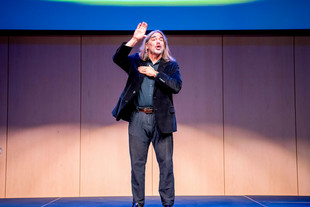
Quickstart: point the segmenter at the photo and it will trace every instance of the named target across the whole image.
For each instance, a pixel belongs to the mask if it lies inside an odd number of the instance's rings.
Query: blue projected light
[[[149,25],[148,29],[152,30],[156,29],[165,30],[270,30],[293,29],[310,29],[310,0],[191,0],[151,0],[147,1],[137,0],[5,0],[0,2],[0,30],[94,30],[107,31],[112,30],[117,31],[134,30],[139,22],[145,21]]]

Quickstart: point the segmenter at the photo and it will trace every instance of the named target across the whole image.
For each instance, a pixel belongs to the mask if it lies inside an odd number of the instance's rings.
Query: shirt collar
[[[147,63],[152,63],[150,64],[154,65],[159,64],[162,59],[161,57],[155,64],[153,64],[153,63],[150,59],[149,57],[147,60]]]

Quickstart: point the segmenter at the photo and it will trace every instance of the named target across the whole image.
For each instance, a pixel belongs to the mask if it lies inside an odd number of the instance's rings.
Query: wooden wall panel
[[[238,195],[242,194],[273,195],[309,195],[309,119],[309,84],[307,80],[308,75],[310,37],[295,37],[295,61],[294,56],[293,37],[277,36],[224,36],[196,35],[169,35],[168,38],[172,53],[180,64],[184,88],[174,98],[178,123],[178,131],[174,136],[174,166],[177,195]],[[4,149],[0,157],[0,197],[103,196],[130,196],[130,162],[129,157],[127,123],[123,121],[118,122],[112,117],[111,112],[125,84],[126,74],[112,62],[112,56],[119,45],[130,38],[130,35],[105,35],[101,36],[11,36],[8,44],[8,37],[0,36],[0,147]],[[158,195],[159,174],[155,155],[151,146],[149,154],[146,173],[146,195]],[[8,113],[8,140],[6,136],[6,113]],[[8,67],[10,72],[9,77],[9,87],[7,87]],[[296,123],[295,114],[294,96],[296,96]],[[9,103],[7,112],[7,89]],[[295,92],[294,89],[294,66],[295,70]],[[138,44],[133,51],[137,52]]]
[[[7,94],[8,72],[8,37],[6,36],[0,36],[0,198],[4,198],[5,196],[5,187],[6,165],[6,157],[7,129]]]
[[[80,125],[80,37],[76,36],[24,36],[10,37],[10,61],[9,94],[8,145],[7,154],[8,158],[7,169],[7,197],[26,197],[79,196]]]
[[[223,150],[222,102],[222,36],[196,36],[168,36],[169,44],[172,52],[180,66],[180,69],[183,82],[183,87],[179,94],[174,96],[174,101],[176,109],[176,115],[178,123],[178,131],[174,135],[174,164],[176,195],[220,195],[224,193]],[[154,153],[153,158],[153,175],[153,193],[158,195],[159,172],[158,165]]]
[[[298,162],[298,177],[299,195],[310,195],[310,130],[309,128],[310,124],[310,97],[309,93],[310,89],[310,84],[309,80],[310,74],[310,37],[309,36],[305,37],[295,37],[295,60],[296,82],[296,113],[297,135],[297,146],[298,154],[297,152]]]
[[[272,37],[254,36],[247,37],[241,36],[224,36],[224,45],[223,52],[224,62],[223,66],[224,80],[224,136],[225,158],[225,194],[286,195],[297,195],[297,180],[294,105],[294,76],[293,53],[293,37],[271,36]]]
[[[117,122],[111,113],[125,85],[127,78],[127,74],[123,71],[113,62],[112,57],[118,47],[125,41],[129,40],[131,36],[83,36],[82,47],[82,69],[83,73],[82,86],[82,137],[81,160],[81,196],[131,196],[131,173],[129,152],[127,122],[121,121]],[[151,196],[152,178],[151,166],[152,160],[151,153],[149,153],[146,175],[146,194]],[[132,52],[136,52],[136,46]]]

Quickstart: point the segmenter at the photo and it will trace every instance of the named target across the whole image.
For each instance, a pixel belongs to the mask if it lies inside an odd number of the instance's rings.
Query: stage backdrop
[[[168,35],[172,52],[179,63],[183,81],[183,90],[174,98],[178,123],[178,131],[174,136],[174,160],[176,195],[310,195],[310,129],[310,101],[309,90],[310,36],[216,35]],[[112,61],[112,56],[119,45],[131,37],[126,35],[78,36],[19,36],[0,36],[0,179],[0,197],[53,197],[76,196],[131,196],[130,183],[130,165],[128,147],[127,122],[118,122],[112,117],[111,112],[125,84],[126,76]],[[146,195],[157,195],[159,173],[155,155],[152,148],[150,148],[146,172]]]

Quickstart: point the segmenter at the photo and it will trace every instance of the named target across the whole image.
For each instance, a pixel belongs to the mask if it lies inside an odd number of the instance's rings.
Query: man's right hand
[[[139,23],[134,33],[133,38],[138,39],[136,40],[140,40],[146,37],[145,32],[146,34],[147,26],[148,26],[146,22],[141,22],[143,23]]]
[[[145,32],[146,34],[147,26],[148,26],[146,22],[141,22],[143,23],[139,23],[134,33],[132,38],[126,43],[126,46],[132,47],[140,40],[145,38],[146,37]]]

